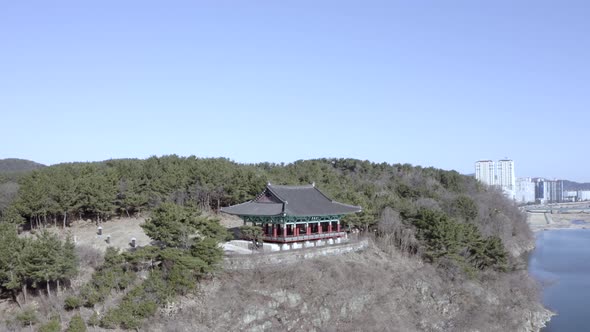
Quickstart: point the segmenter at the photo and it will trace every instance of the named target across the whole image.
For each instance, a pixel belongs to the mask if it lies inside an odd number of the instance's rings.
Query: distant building
[[[564,191],[563,193],[563,197],[564,201],[574,202],[579,201],[586,201],[590,200],[590,191],[586,190],[578,190],[576,191]]]
[[[535,202],[535,184],[531,178],[520,178],[516,180],[516,184],[515,199],[518,203],[528,203]]]
[[[547,203],[549,199],[549,195],[545,181],[545,179],[541,178],[536,178],[534,179],[535,187],[535,201],[538,203],[543,204]]]
[[[548,181],[549,186],[550,202],[558,203],[564,201],[563,192],[563,181],[561,180],[555,180],[553,181]]]
[[[514,168],[514,160],[499,160],[496,164],[496,184],[500,186],[503,190],[508,191],[514,191],[516,188],[516,180]]]
[[[562,202],[566,199],[564,199],[563,180],[549,180],[541,178],[535,178],[535,197],[536,201],[542,204],[549,203],[557,203]]]
[[[502,190],[505,196],[511,199],[514,199],[516,194],[516,180],[513,160],[504,159],[497,162],[490,160],[480,160],[475,163],[475,178],[479,181],[490,186],[495,186]]]
[[[577,201],[578,199],[578,191],[564,191],[563,198],[564,196],[564,201],[573,202]]]
[[[483,183],[491,186],[496,185],[495,165],[492,160],[483,160],[475,162],[475,176],[477,180]]]
[[[577,192],[577,201],[586,201],[590,200],[590,191],[586,190],[580,190],[578,191]]]

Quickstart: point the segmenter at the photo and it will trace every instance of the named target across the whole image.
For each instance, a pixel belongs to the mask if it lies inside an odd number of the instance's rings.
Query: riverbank
[[[590,215],[585,213],[549,213],[551,212],[541,213],[527,212],[527,221],[532,231],[535,232],[557,229],[590,229]]]

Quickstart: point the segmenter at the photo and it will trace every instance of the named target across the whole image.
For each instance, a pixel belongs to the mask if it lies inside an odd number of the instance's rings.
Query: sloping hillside
[[[528,279],[521,254],[534,246],[534,240],[523,213],[499,192],[457,172],[402,164],[373,163],[354,159],[322,159],[299,161],[286,165],[265,163],[244,165],[225,159],[204,159],[192,157],[165,156],[139,160],[111,160],[101,163],[73,163],[46,167],[21,179],[18,194],[3,220],[37,230],[57,224],[66,229],[70,220],[82,218],[100,222],[118,216],[144,215],[146,211],[163,210],[155,220],[167,227],[186,217],[200,225],[198,208],[214,215],[218,208],[252,199],[270,182],[277,184],[308,184],[313,183],[334,200],[363,207],[363,212],[342,219],[346,229],[355,230],[375,241],[368,251],[334,259],[315,259],[279,268],[263,268],[240,272],[220,271],[210,274],[217,242],[223,232],[210,232],[219,236],[192,250],[148,245],[144,250],[133,253],[113,253],[107,266],[98,267],[98,271],[119,271],[124,280],[137,282],[97,284],[69,290],[79,295],[87,309],[82,311],[82,319],[107,329],[117,327],[182,331],[270,330],[489,331],[536,331],[549,314],[540,306],[534,282]],[[30,282],[31,278],[25,273],[14,289],[0,289],[14,298],[23,298],[20,288],[42,293],[52,285],[51,281]],[[103,294],[117,293],[113,301],[101,305],[94,301],[94,291]],[[195,285],[187,271],[201,271],[197,276],[202,284],[200,293],[190,289]],[[0,275],[9,275],[13,265],[0,266]],[[43,317],[51,317],[50,308],[35,308],[43,311]],[[205,255],[206,260],[196,260],[190,255]],[[63,309],[63,299],[58,299],[56,306]],[[149,308],[135,308],[144,302]],[[216,221],[208,221],[205,225],[215,226]],[[154,311],[160,316],[151,321]],[[23,243],[23,251],[32,244]],[[102,281],[102,272],[94,276]],[[135,300],[156,298],[150,302]],[[12,226],[5,231],[15,232]]]
[[[551,314],[539,304],[536,288],[524,270],[500,275],[492,272],[480,280],[467,278],[458,271],[445,271],[424,263],[415,256],[408,256],[382,243],[376,243],[363,252],[303,261],[282,267],[268,267],[245,271],[229,271],[208,282],[204,283],[198,296],[182,297],[144,326],[147,331],[341,331],[517,331],[521,332],[538,331]]]

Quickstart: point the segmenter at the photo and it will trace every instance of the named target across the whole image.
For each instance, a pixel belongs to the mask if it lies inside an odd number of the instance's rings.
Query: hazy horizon
[[[38,1],[0,5],[0,62],[1,158],[23,158],[46,164],[174,154],[203,157],[225,157],[240,163],[283,162],[315,158],[356,158],[376,162],[401,163],[455,170],[463,174],[474,174],[474,162],[483,159],[514,159],[516,177],[547,177],[590,183],[585,134],[590,118],[590,78],[589,55],[590,7],[578,0],[559,4],[538,1],[477,3],[467,2],[444,3],[340,2],[182,2],[162,4],[133,1],[89,3],[65,1],[58,4]]]

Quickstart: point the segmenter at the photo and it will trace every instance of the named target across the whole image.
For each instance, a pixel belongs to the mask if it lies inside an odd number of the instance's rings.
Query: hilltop
[[[0,159],[0,173],[15,172],[24,172],[46,167],[45,165],[29,160],[14,158],[8,158],[6,159]]]
[[[45,324],[57,311],[66,322],[77,311],[63,312],[64,302],[70,296],[67,306],[80,309],[81,316],[89,325],[159,330],[170,327],[179,330],[201,329],[219,331],[242,329],[262,330],[288,330],[299,326],[307,330],[357,330],[372,326],[379,330],[499,330],[535,331],[548,316],[540,304],[534,282],[528,278],[521,254],[534,247],[534,240],[523,213],[499,191],[481,185],[474,178],[451,171],[401,164],[374,163],[352,159],[327,159],[301,160],[287,165],[267,163],[239,164],[223,158],[178,157],[174,155],[140,160],[110,160],[99,163],[77,163],[54,165],[25,175],[3,221],[37,233],[48,227],[64,234],[76,229],[79,219],[85,219],[87,225],[104,223],[106,232],[115,229],[108,223],[124,223],[135,217],[148,216],[158,222],[142,229],[154,242],[135,252],[123,251],[85,252],[82,243],[75,248],[81,262],[78,269],[93,277],[91,281],[61,273],[44,280],[40,271],[26,272],[31,263],[17,269],[23,275],[10,281],[11,289],[2,289],[5,295],[24,303],[24,292],[48,294],[53,304],[46,307],[37,307],[39,324]],[[320,190],[337,201],[363,207],[362,212],[342,219],[345,227],[371,239],[373,245],[364,252],[335,259],[311,259],[288,266],[237,272],[213,270],[221,258],[217,244],[227,238],[219,226],[217,211],[222,207],[251,200],[269,183],[297,185],[315,183]],[[39,250],[27,250],[28,245],[43,249],[44,242],[56,243],[51,237],[22,243],[14,235],[15,227],[8,224],[1,236],[21,244],[5,248],[10,255],[17,255],[13,248],[20,248],[33,259]],[[210,236],[205,238],[188,236],[181,241],[173,234],[188,234],[180,220],[191,220],[190,224]],[[16,263],[0,260],[0,278],[9,276]],[[72,286],[57,296],[49,295],[56,282]],[[103,266],[95,255],[106,255]],[[94,240],[95,234],[90,231],[85,241]],[[67,243],[59,250],[71,250]],[[13,316],[21,310],[14,307]]]

